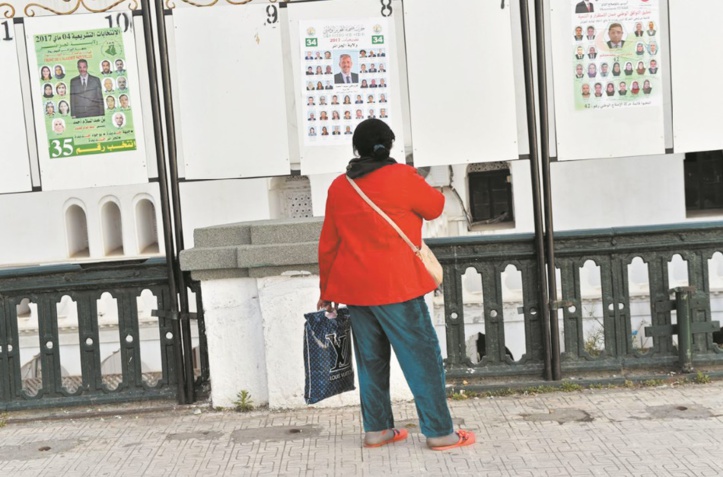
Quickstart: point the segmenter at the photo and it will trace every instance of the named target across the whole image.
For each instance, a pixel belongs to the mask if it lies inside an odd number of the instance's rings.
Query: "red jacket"
[[[326,206],[326,213],[319,244],[319,260],[321,299],[349,305],[369,306],[399,303],[421,296],[435,289],[435,284],[421,261],[392,227],[359,196],[342,174],[334,180],[329,189]],[[405,233],[415,245],[420,246],[422,219],[431,220],[443,213],[444,195],[432,187],[409,165],[393,164],[381,168],[354,181]]]

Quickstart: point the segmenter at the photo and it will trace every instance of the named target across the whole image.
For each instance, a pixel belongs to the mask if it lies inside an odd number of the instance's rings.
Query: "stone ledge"
[[[269,220],[222,225],[194,230],[196,247],[180,252],[180,262],[182,270],[191,271],[194,279],[201,280],[237,277],[252,277],[256,278],[281,275],[285,273],[318,273],[318,242],[323,218]]]

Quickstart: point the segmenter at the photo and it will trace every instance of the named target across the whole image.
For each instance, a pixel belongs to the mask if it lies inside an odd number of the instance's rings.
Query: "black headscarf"
[[[396,164],[396,160],[388,156],[388,151],[387,153],[387,157],[383,159],[371,156],[365,156],[352,159],[347,166],[347,170],[346,174],[352,179],[355,179],[361,177],[387,165]]]

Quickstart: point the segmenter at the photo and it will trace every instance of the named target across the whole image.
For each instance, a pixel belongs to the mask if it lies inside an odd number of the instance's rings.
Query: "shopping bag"
[[[305,314],[304,341],[305,386],[304,397],[307,404],[313,404],[332,396],[355,389],[351,353],[352,349],[349,310],[345,308],[341,308],[336,311],[336,316],[323,310]]]

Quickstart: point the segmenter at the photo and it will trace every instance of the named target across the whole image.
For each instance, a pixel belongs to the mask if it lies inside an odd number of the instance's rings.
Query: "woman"
[[[638,81],[634,81],[631,86],[631,91],[633,95],[635,95],[639,94],[640,90],[640,89]]]
[[[645,80],[643,86],[643,93],[646,94],[650,94],[652,90],[652,88],[651,84],[649,80]]]
[[[68,115],[70,110],[69,105],[65,100],[61,100],[58,104],[58,109],[60,114],[63,115]]]
[[[625,65],[624,72],[626,76],[629,76],[633,74],[633,66],[631,62],[627,62]]]
[[[642,75],[645,74],[645,65],[643,61],[639,61],[637,65],[636,72],[638,75]]]
[[[364,79],[363,81],[362,79],[361,86],[359,87],[364,88],[368,88],[368,84],[366,79]]]
[[[345,105],[351,104],[351,100],[349,95],[345,95],[343,102]]]
[[[437,337],[423,296],[436,288],[435,283],[420,260],[392,227],[359,196],[347,179],[353,179],[372,201],[388,214],[414,243],[420,244],[423,219],[431,220],[439,216],[444,208],[444,196],[429,185],[412,167],[398,163],[389,155],[396,135],[383,121],[373,119],[360,122],[353,134],[353,147],[359,157],[352,159],[347,167],[347,173],[335,179],[329,189],[324,222],[319,243],[320,297],[317,308],[331,310],[341,302],[349,306],[355,355],[358,369],[365,447],[375,447],[407,439],[407,429],[395,429],[389,393],[389,370],[390,346],[393,348],[415,398],[422,433],[427,437],[427,445],[434,450],[443,450],[475,443],[475,434],[462,430],[455,432],[446,401],[444,369]],[[370,267],[370,263],[381,264],[382,268]]]
[[[617,62],[616,61],[613,65],[613,71],[612,69],[613,76],[620,76],[621,72],[621,68],[619,63]]]
[[[41,69],[41,81],[49,81],[53,79],[52,77],[50,68],[47,66],[42,66]]]
[[[45,105],[45,111],[46,116],[51,117],[55,115],[55,106],[53,102],[47,102]]]
[[[55,65],[54,70],[56,80],[57,79],[64,79],[65,75],[64,68],[60,65]]]
[[[340,115],[338,111],[334,110],[332,113],[332,120],[340,120]]]
[[[49,99],[54,97],[53,88],[51,84],[46,84],[44,85],[43,94],[43,98]]]
[[[67,88],[66,84],[61,82],[56,85],[56,91],[59,97],[60,96],[65,96],[67,92]]]

